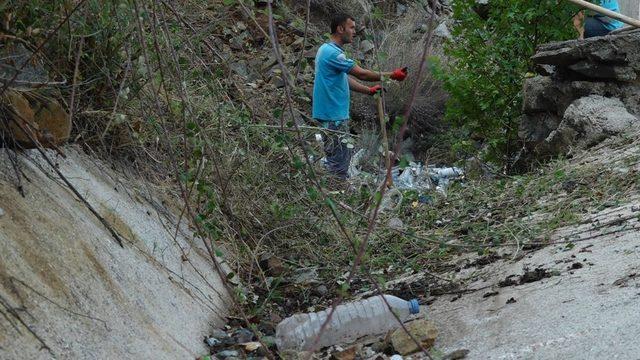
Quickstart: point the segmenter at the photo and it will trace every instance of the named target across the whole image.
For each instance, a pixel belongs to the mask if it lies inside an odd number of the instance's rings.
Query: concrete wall
[[[38,154],[32,150],[20,159],[20,169],[24,172],[26,197],[21,197],[16,188],[12,168],[5,155],[4,149],[0,149],[0,262],[0,359],[149,359],[160,360],[193,359],[209,352],[202,340],[216,324],[221,326],[227,313],[228,297],[204,247],[184,223],[176,234],[174,223],[176,218],[163,204],[172,202],[151,184],[130,180],[110,170],[110,166],[86,155],[74,148],[65,147],[66,159],[54,158],[63,173],[123,239],[124,247],[118,245],[100,222],[64,187]]]
[[[640,18],[640,0],[619,0],[619,3],[621,7],[621,12],[626,15],[637,19]]]

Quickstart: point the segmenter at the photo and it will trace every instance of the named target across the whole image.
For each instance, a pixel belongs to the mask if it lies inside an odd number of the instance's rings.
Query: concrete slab
[[[619,208],[598,213],[587,224],[559,231],[553,239],[557,241],[572,240],[573,247],[562,244],[550,246],[516,261],[500,261],[475,272],[478,280],[469,286],[474,289],[484,289],[451,302],[452,296],[440,298],[430,306],[429,315],[436,322],[441,333],[436,347],[444,353],[460,349],[470,349],[469,359],[640,359],[640,310],[640,234],[635,202]],[[510,275],[522,274],[524,269],[534,269],[540,267],[546,269],[555,275],[535,282],[515,286],[499,287],[497,283]],[[593,223],[612,225],[594,229]],[[483,297],[493,291],[497,291],[499,295]]]

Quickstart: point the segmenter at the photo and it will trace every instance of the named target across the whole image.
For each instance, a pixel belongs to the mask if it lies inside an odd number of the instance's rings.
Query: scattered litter
[[[3,217],[5,215],[5,211],[1,208],[0,209],[0,217]]]
[[[446,196],[446,191],[452,180],[460,179],[464,177],[464,171],[456,167],[445,167],[425,166],[418,162],[409,162],[408,166],[402,168],[396,166],[391,169],[391,175],[394,189],[403,190],[414,190],[423,193],[433,189]],[[348,174],[351,179],[355,178],[365,181],[374,181],[378,182],[383,181],[387,174],[385,169],[375,176],[362,170],[361,164],[366,155],[366,151],[360,148],[352,157],[349,167]],[[427,203],[431,200],[425,197],[423,203]]]
[[[403,360],[403,357],[401,355],[395,354],[396,355],[392,355],[390,358],[390,360]]]
[[[391,295],[378,295],[366,299],[337,306],[332,316],[333,321],[330,322],[321,334],[320,329],[326,320],[331,309],[309,314],[297,314],[285,319],[276,326],[276,342],[279,350],[293,349],[300,350],[307,350],[311,348],[320,333],[317,343],[320,348],[343,343],[348,343],[366,335],[380,334],[398,327],[396,316],[405,321],[410,315],[419,313],[419,306],[417,300],[406,301]],[[303,332],[298,330],[302,328],[309,330]]]
[[[363,172],[361,171],[359,167],[360,163],[366,154],[366,151],[363,149],[361,149],[355,153],[352,157],[349,165],[348,174],[349,178],[353,178],[360,177]]]
[[[212,337],[210,337],[205,339],[206,344],[210,347],[214,347],[219,345],[222,343],[219,339]]]
[[[400,189],[396,188],[393,188],[385,193],[385,195],[381,201],[380,208],[381,211],[389,210],[393,211],[401,204],[403,199],[403,195]]]

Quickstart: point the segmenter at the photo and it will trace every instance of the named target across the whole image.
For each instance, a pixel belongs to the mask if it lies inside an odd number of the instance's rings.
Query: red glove
[[[407,77],[408,73],[408,68],[406,67],[402,68],[399,68],[394,70],[390,76],[391,79],[398,81],[402,81]]]
[[[383,90],[383,88],[380,84],[376,85],[371,87],[369,87],[369,93],[370,95],[374,95],[378,92]]]

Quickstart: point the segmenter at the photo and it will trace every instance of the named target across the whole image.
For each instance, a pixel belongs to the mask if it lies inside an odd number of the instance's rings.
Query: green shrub
[[[446,54],[451,58],[451,63],[441,74],[450,97],[446,109],[446,116],[455,134],[454,150],[471,151],[478,141],[485,146],[485,158],[503,164],[508,155],[516,149],[517,130],[522,100],[522,83],[527,73],[533,71],[533,65],[530,59],[538,45],[552,41],[569,39],[577,36],[572,24],[572,19],[578,9],[566,2],[554,0],[492,0],[486,5],[477,5],[475,0],[454,0],[452,4],[455,23],[452,30],[453,38],[445,47]]]

